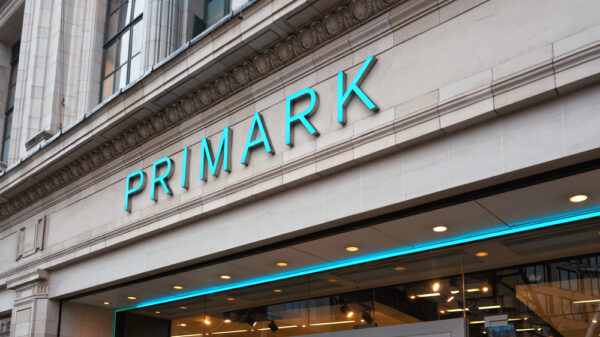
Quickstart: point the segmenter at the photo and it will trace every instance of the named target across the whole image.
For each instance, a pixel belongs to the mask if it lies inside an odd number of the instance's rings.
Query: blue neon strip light
[[[115,313],[135,309],[142,308],[215,293],[281,280],[317,273],[359,264],[395,257],[456,245],[528,231],[592,218],[600,216],[600,207],[583,211],[564,213],[560,215],[511,224],[507,227],[505,226],[487,229],[440,240],[431,241],[408,247],[401,247],[351,258],[328,262],[279,273],[253,278],[224,285],[214,286],[159,298],[142,302],[136,305],[120,309],[116,309]]]

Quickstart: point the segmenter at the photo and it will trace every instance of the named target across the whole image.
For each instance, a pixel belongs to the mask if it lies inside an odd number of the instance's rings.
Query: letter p
[[[131,196],[140,192],[144,189],[146,182],[146,175],[141,169],[130,174],[126,178],[126,182],[125,197],[124,210],[130,213],[131,207],[130,200]],[[132,188],[131,185],[132,181],[134,181],[136,177],[139,177],[138,185]]]

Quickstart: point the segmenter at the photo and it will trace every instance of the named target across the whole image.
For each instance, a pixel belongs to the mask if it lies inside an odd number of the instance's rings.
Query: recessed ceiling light
[[[433,291],[437,292],[440,288],[440,284],[439,282],[435,282],[432,286]]]
[[[579,195],[574,195],[569,198],[569,201],[573,203],[577,203],[585,201],[588,199],[588,196],[584,194],[577,194]]]
[[[284,267],[288,266],[288,263],[284,262],[277,262],[276,265],[280,267]]]
[[[414,295],[412,295],[408,298],[412,299],[416,299],[416,296]]]
[[[443,314],[445,313],[445,310],[441,310],[440,313]]]
[[[231,323],[232,322],[231,319],[227,318],[224,320],[224,323]]]
[[[178,285],[174,285],[176,286],[173,286],[173,289],[179,290],[183,289],[183,286]]]
[[[183,310],[186,310],[188,308],[185,306],[180,306],[179,308]]]
[[[209,319],[205,319],[204,322],[204,324],[209,325],[211,324],[211,321]]]
[[[130,300],[135,300],[138,298],[133,296],[131,296],[126,297]]]
[[[104,305],[108,305],[111,303],[108,301],[104,301],[103,303]]]
[[[345,248],[346,250],[350,252],[354,252],[359,250],[359,248],[355,246],[349,246]]]
[[[274,289],[273,291],[277,293],[279,293],[283,292],[283,290],[279,289]]]
[[[487,252],[481,251],[482,252],[477,252],[476,255],[478,257],[485,257],[489,255]]]
[[[155,311],[155,314],[160,314],[162,312],[158,311]]]
[[[221,279],[225,279],[226,280],[231,279],[231,276],[229,275],[221,275],[220,277]]]
[[[433,231],[436,232],[444,232],[448,229],[447,228],[446,226],[437,226],[433,228]]]
[[[405,271],[406,269],[405,267],[399,266],[397,267],[395,267],[394,270],[399,271]]]
[[[328,282],[333,283],[339,282],[338,281],[338,280],[333,278],[331,279],[329,279]]]
[[[228,301],[233,301],[236,299],[232,297],[228,297],[227,300]]]
[[[490,289],[486,286],[484,286],[483,288],[482,286],[482,291],[485,292],[486,292]]]
[[[185,327],[188,325],[185,323],[178,323],[177,325],[181,327]]]

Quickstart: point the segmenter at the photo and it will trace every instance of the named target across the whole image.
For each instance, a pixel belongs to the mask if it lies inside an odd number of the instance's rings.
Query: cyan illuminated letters
[[[211,175],[218,177],[222,167],[224,171],[230,171],[229,159],[231,151],[230,150],[231,143],[230,139],[232,133],[230,127],[225,127],[222,132],[221,137],[220,144],[218,148],[217,153],[213,160],[211,145],[209,140],[205,138],[202,139],[201,144],[200,179],[206,182],[207,178],[205,161],[208,161],[208,165]]]
[[[157,201],[156,186],[159,182],[163,189],[166,194],[171,195],[172,193],[167,181],[173,174],[173,162],[171,158],[167,157],[164,157],[153,163],[152,173],[151,190],[151,200]],[[162,175],[158,175],[160,167],[167,165],[165,170]]]
[[[241,161],[242,164],[247,165],[250,159],[250,151],[256,147],[262,145],[264,146],[267,153],[274,154],[268,134],[264,126],[264,122],[261,113],[255,112],[250,128],[243,153]],[[259,133],[261,135],[255,139],[254,139]]]
[[[346,74],[342,71],[338,72],[337,109],[337,119],[339,123],[344,124],[346,123],[346,115],[344,109],[349,103],[352,93],[356,94],[370,110],[377,113],[378,108],[361,89],[359,86],[365,78],[366,75],[374,64],[376,60],[373,56],[369,56],[365,61],[359,71],[350,84],[347,89],[344,89],[346,78]]]
[[[130,200],[131,196],[140,192],[144,189],[146,182],[146,174],[141,169],[130,174],[126,178],[125,201],[124,207],[125,211],[130,212],[131,208]],[[137,186],[131,188],[131,183],[136,177],[139,178]]]
[[[293,138],[292,127],[294,123],[301,122],[311,135],[319,136],[318,132],[308,120],[308,117],[312,116],[315,113],[318,106],[318,94],[311,88],[306,88],[286,98],[286,144],[292,146],[293,144]],[[303,111],[295,115],[292,115],[292,109],[294,101],[305,95],[309,95],[310,101],[309,106]]]
[[[285,114],[285,143],[290,146],[294,146],[294,127],[300,125],[313,136],[319,136],[319,133],[309,120],[316,112],[319,106],[319,96],[313,88],[305,88],[286,97]],[[369,56],[364,62],[350,83],[346,88],[346,75],[343,71],[339,71],[337,77],[337,109],[334,113],[342,125],[346,123],[346,114],[345,109],[355,94],[370,110],[377,112],[378,108],[373,102],[362,90],[360,86],[376,61],[374,56]],[[208,172],[217,178],[221,170],[231,172],[231,149],[233,132],[228,125],[223,129],[217,151],[214,157],[210,141],[206,138],[201,139],[199,165],[200,179],[206,182],[208,177]],[[259,147],[263,147],[268,154],[275,154],[263,117],[259,112],[255,112],[252,118],[242,154],[241,161],[242,165],[248,165],[252,152]],[[151,189],[150,198],[157,201],[157,184],[161,186],[165,194],[171,195],[172,191],[168,183],[174,171],[174,164],[172,159],[168,157],[163,157],[152,164]],[[124,210],[130,211],[132,196],[139,193],[144,189],[146,182],[146,175],[141,169],[128,175],[126,181]],[[190,182],[190,156],[191,150],[184,146],[182,155],[181,178],[181,188],[188,190]],[[308,100],[308,106],[300,112],[294,111],[295,105],[304,99]]]

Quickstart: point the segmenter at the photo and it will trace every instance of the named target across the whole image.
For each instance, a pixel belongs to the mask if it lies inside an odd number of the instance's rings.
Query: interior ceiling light
[[[468,291],[466,292],[478,292],[482,290],[478,288],[470,288],[466,290]]]
[[[341,306],[340,310],[347,318],[351,318],[354,314],[354,312],[345,304]]]
[[[220,278],[226,280],[232,279],[231,278],[231,276],[229,275],[221,275]]]
[[[468,308],[464,309],[460,308],[462,309],[449,309],[446,311],[450,313],[453,312],[458,312],[469,311],[469,309]]]
[[[576,304],[591,303],[600,302],[600,299],[591,299],[587,300],[581,300],[573,301],[572,303]]]
[[[271,320],[269,324],[268,325],[269,329],[273,332],[275,332],[279,329],[274,320]]]
[[[283,292],[283,290],[279,289],[274,289],[273,291],[277,293],[279,293]]]
[[[477,252],[476,255],[478,257],[485,257],[489,255],[487,252],[481,251],[483,252]]]
[[[230,323],[233,321],[229,318],[225,318],[227,319],[224,319],[224,323]]]
[[[489,288],[486,286],[485,285],[482,289],[483,292],[488,292]]]
[[[181,327],[185,327],[188,325],[185,323],[178,323],[177,325]]]
[[[394,270],[399,271],[405,271],[406,269],[405,267],[399,266],[397,267],[395,267]]]
[[[206,325],[210,325],[211,323],[211,322],[207,317],[204,321],[205,326]]]
[[[457,290],[453,290],[449,292],[454,295],[455,294],[457,294],[461,291]]]
[[[334,278],[330,279],[329,278],[328,282],[333,283],[335,283],[339,281],[336,279],[332,279]]]
[[[160,311],[155,311],[155,314],[160,314]]]
[[[180,306],[179,308],[183,310],[186,310],[188,308],[185,306]]]
[[[344,324],[351,323],[355,323],[355,321],[354,320],[351,320],[347,321],[343,321],[331,322],[315,323],[311,323],[308,325],[312,326],[316,326],[331,325]],[[305,325],[302,326],[305,327]]]
[[[574,195],[569,198],[569,201],[573,203],[579,203],[587,200],[588,198],[588,196],[584,194],[576,194],[578,195]]]
[[[284,262],[277,262],[276,265],[280,267],[284,267],[288,266],[288,263]]]
[[[488,306],[479,306],[478,308],[481,310],[498,309],[502,307],[499,305],[490,305]]]
[[[178,285],[174,285],[176,286],[173,286],[173,289],[179,290],[183,289],[183,286]]]
[[[433,231],[436,232],[445,232],[448,228],[445,226],[435,226],[437,227],[433,227]]]
[[[138,298],[134,296],[128,296],[127,299],[131,300],[135,300]]]
[[[448,297],[446,300],[447,304],[448,303],[454,300],[455,296],[451,295],[453,296]]]
[[[104,301],[103,303],[104,305],[108,305],[111,303],[108,301]]]
[[[439,282],[435,282],[432,286],[432,290],[435,292],[437,292],[440,288],[440,284]]]
[[[235,298],[231,297],[229,297],[228,296],[227,301],[235,301]]]
[[[359,248],[355,246],[349,246],[345,248],[346,250],[350,252],[354,252],[359,250]]]
[[[431,297],[440,296],[440,293],[438,292],[434,293],[419,294],[415,295],[420,298]]]

